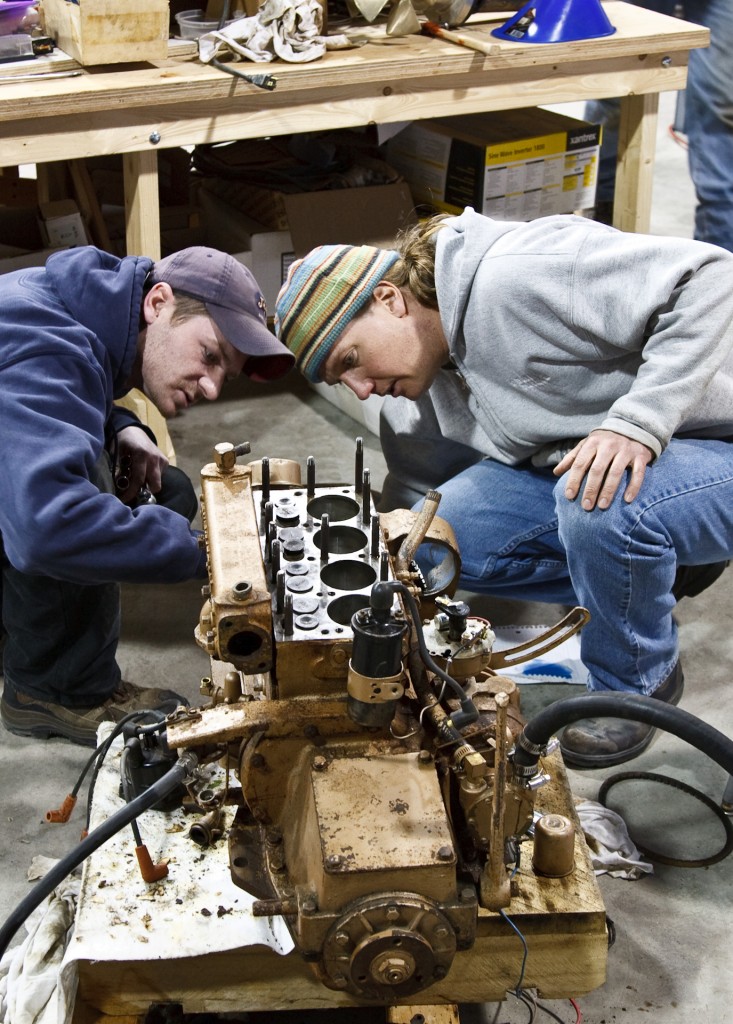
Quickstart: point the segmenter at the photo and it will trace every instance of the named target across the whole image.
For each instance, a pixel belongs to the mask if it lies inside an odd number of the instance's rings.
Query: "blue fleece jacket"
[[[148,505],[132,510],[110,494],[101,493],[91,481],[91,473],[105,445],[105,437],[130,422],[130,414],[113,406],[113,400],[125,392],[136,354],[144,281],[153,261],[140,257],[116,258],[90,246],[55,253],[43,267],[0,276],[0,531],[7,559],[20,571],[85,584],[109,582],[176,582],[205,574],[205,558],[185,518],[161,506]]]

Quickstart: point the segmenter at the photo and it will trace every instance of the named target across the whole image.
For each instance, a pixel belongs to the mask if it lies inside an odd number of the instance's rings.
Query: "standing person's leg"
[[[627,505],[620,490],[609,509],[584,512],[578,501],[570,502],[564,497],[564,480],[556,485],[559,537],[568,555],[570,572],[578,599],[592,614],[581,635],[581,656],[588,671],[590,691],[636,692],[677,704],[682,691],[673,591],[678,567],[721,563],[733,555],[733,444],[721,441],[674,439],[657,461],[648,468],[639,497]],[[561,741],[566,761],[581,767],[599,767],[624,762],[642,751],[651,740],[654,731],[643,724],[613,719],[590,719],[567,728]]]
[[[708,27],[711,33],[710,47],[690,52],[687,88],[685,92],[684,132],[687,136],[690,172],[695,188],[698,204],[695,217],[695,238],[733,251],[733,8],[730,0],[685,0],[685,18]]]
[[[120,589],[117,584],[83,585],[22,573],[9,564],[3,553],[1,600],[5,644],[3,654],[4,685],[0,713],[4,727],[16,734],[41,738],[58,735],[86,745],[95,745],[98,725],[104,720],[117,720],[133,709],[152,707],[170,709],[185,701],[172,691],[139,688],[123,682],[116,658],[120,627]],[[98,461],[95,483],[105,493],[113,492],[112,470],[106,455]],[[178,477],[171,489],[182,508],[195,511],[195,495],[187,480],[189,496]]]
[[[620,104],[617,97],[590,101],[584,107],[584,119],[590,123],[603,125],[596,191],[596,212],[595,219],[610,224],[612,220],[612,209],[614,200],[620,114]],[[631,0],[637,6],[671,16],[679,5],[675,0]]]

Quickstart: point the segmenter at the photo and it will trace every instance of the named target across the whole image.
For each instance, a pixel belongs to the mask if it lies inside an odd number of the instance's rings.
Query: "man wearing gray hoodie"
[[[388,465],[382,506],[412,505],[432,486],[442,493],[440,513],[455,529],[462,556],[461,585],[469,590],[511,598],[585,605],[592,615],[580,639],[590,692],[631,691],[677,704],[684,689],[673,610],[689,567],[705,567],[698,575],[713,579],[733,554],[733,255],[714,246],[688,240],[627,234],[573,215],[543,218],[527,223],[496,222],[467,209],[460,217],[436,218],[406,233],[394,251],[346,246],[321,246],[293,266],[277,301],[276,329],[308,379],[348,385],[362,400],[374,393],[393,397],[382,410],[381,438]],[[647,747],[654,733],[649,726],[625,719],[588,719],[565,729],[561,742],[566,761],[577,767],[602,767],[628,761]]]

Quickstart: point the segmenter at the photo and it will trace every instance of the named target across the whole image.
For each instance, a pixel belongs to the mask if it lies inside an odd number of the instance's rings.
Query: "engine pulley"
[[[447,975],[456,952],[457,942],[454,928],[447,916],[430,900],[408,893],[392,893],[363,899],[353,904],[331,929],[324,942],[322,967],[325,973],[324,982],[330,987],[350,992],[362,998],[389,1001],[409,996],[426,988]]]

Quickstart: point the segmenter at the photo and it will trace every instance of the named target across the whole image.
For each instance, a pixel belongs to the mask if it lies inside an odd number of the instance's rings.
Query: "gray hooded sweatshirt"
[[[733,435],[733,254],[717,247],[689,240],[624,233],[581,217],[555,216],[524,223],[492,221],[468,208],[438,232],[436,248],[436,287],[443,328],[449,346],[452,369],[441,371],[427,394],[416,402],[388,399],[383,406],[383,442],[391,474],[417,469],[407,436],[429,442],[432,480],[415,480],[416,487],[433,486],[464,467],[453,462],[456,451],[473,451],[466,464],[486,455],[507,464],[553,465],[580,439],[601,427],[642,442],[658,457],[673,435],[722,438]],[[446,441],[446,466],[440,467],[440,446]]]

